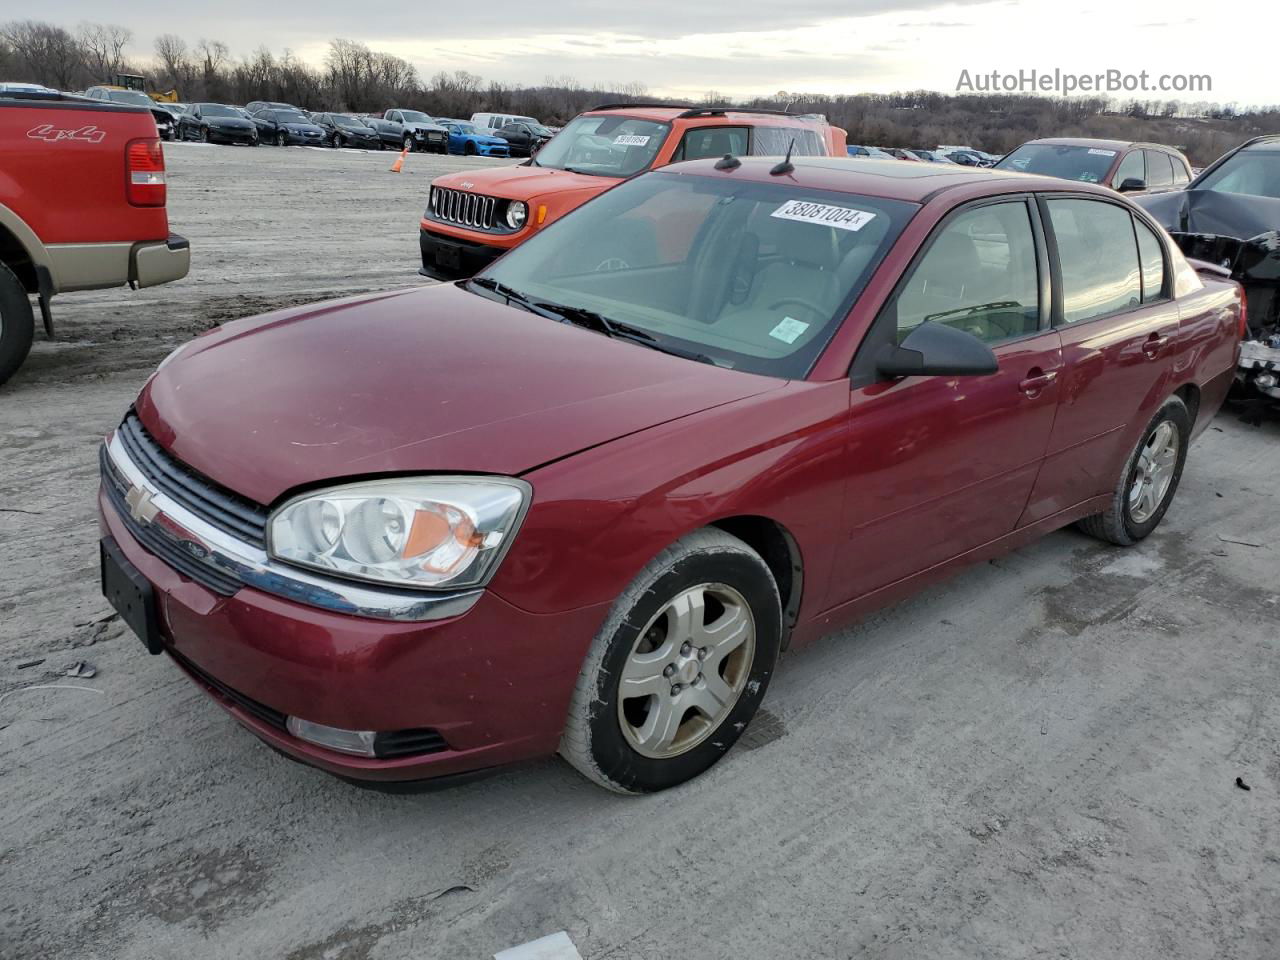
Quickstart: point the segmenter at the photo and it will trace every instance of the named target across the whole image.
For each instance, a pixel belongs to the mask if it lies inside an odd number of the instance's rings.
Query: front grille
[[[170,655],[201,684],[211,689],[215,694],[237,706],[257,719],[282,732],[287,732],[286,724],[287,716],[283,713],[265,705],[245,695],[221,682],[208,674],[182,655],[169,648]]]
[[[140,523],[132,518],[125,497],[129,485],[112,465],[105,445],[100,450],[100,467],[103,487],[108,499],[122,522],[137,542],[146,550],[189,579],[222,596],[232,596],[242,585],[237,578],[218,571],[188,553],[178,544],[159,533],[153,525]]]
[[[116,431],[130,459],[153,485],[209,524],[253,546],[265,549],[267,514],[265,508],[211,481],[171,456],[148,433],[135,413],[131,411]]]
[[[430,193],[429,209],[433,218],[445,222],[485,230],[493,230],[497,224],[496,216],[498,203],[497,198],[485,196],[447,188],[433,186]]]

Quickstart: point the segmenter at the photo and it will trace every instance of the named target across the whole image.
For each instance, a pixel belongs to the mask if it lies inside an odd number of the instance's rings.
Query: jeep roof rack
[[[631,102],[627,103],[607,103],[592,107],[586,112],[616,110],[632,108],[643,109],[657,108],[662,109],[675,109],[686,110],[693,109],[691,104],[644,102]]]

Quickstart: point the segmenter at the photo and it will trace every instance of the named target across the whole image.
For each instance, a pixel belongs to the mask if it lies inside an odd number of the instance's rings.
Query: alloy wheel
[[[718,728],[737,702],[747,681],[755,655],[756,626],[750,606],[738,591],[724,584],[706,583],[686,589],[671,600],[645,625],[625,663],[618,683],[618,722],[629,745],[643,756],[664,759],[683,754],[699,745]]]
[[[1135,465],[1128,496],[1128,502],[1131,519],[1136,524],[1146,523],[1157,511],[1167,495],[1176,473],[1180,444],[1179,432],[1171,421],[1164,420],[1152,431],[1142,449]]]

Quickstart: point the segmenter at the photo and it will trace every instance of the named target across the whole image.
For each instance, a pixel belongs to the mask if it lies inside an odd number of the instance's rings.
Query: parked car
[[[399,124],[403,130],[401,146],[412,150],[429,152],[448,153],[449,133],[441,123],[422,112],[397,108],[388,110],[384,114],[384,119]]]
[[[326,132],[329,144],[334,147],[349,147],[383,149],[383,144],[377,131],[358,120],[346,115],[333,113],[318,113],[312,115],[312,121]]]
[[[487,156],[506,157],[510,155],[509,143],[502,137],[481,132],[468,122],[454,119],[441,118],[438,122],[445,128],[448,134],[448,151],[453,154],[461,154],[469,156]]]
[[[189,269],[188,241],[170,232],[167,215],[164,156],[153,115],[148,109],[52,92],[24,90],[0,94],[0,143],[4,144],[3,174],[0,178],[0,384],[10,379],[27,357],[35,335],[31,297],[36,298],[47,336],[54,337],[52,299],[62,292],[125,286],[146,287],[181,279]]]
[[[178,119],[178,140],[195,140],[207,143],[242,144],[257,147],[259,140],[259,131],[253,120],[245,117],[235,107],[216,103],[192,103]]]
[[[289,103],[282,102],[262,101],[252,101],[244,106],[251,114],[255,114],[263,110],[286,110],[301,113],[305,112],[301,108]]]
[[[301,112],[295,109],[266,108],[251,112],[260,138],[277,146],[300,145],[323,146],[326,141],[326,131]]]
[[[150,111],[156,123],[159,136],[165,140],[173,140],[177,134],[176,126],[172,115],[146,93],[121,87],[102,85],[88,87],[84,94],[87,99],[113,103],[144,107]]]
[[[968,150],[952,150],[944,155],[954,163],[964,166],[983,168],[990,167],[992,163],[976,151]]]
[[[860,157],[865,158],[869,157],[881,159],[897,159],[889,153],[877,147],[862,145],[851,145],[846,145],[845,152],[847,156]]]
[[[1226,154],[1204,170],[1182,191],[1138,198],[1138,202],[1162,224],[1187,256],[1215,264],[1243,285],[1248,299],[1247,332],[1241,350],[1236,393],[1241,400],[1259,400],[1270,406],[1280,400],[1280,135],[1256,137]]]
[[[928,162],[947,164],[954,164],[955,162],[938,152],[922,149],[913,149],[912,152],[921,159]]]
[[[491,112],[478,112],[471,115],[470,122],[479,129],[498,129],[513,124],[523,124],[533,127],[543,126],[534,118],[526,116]]]
[[[1242,300],[1235,282],[1199,277],[1146,214],[1109,189],[1046,178],[801,156],[788,163],[746,156],[735,165],[709,159],[632,177],[548,227],[469,282],[378,293],[224,324],[178,349],[153,376],[103,449],[100,499],[104,593],[126,623],[255,734],[286,755],[347,777],[387,782],[445,776],[558,752],[591,780],[622,793],[658,791],[694,777],[720,759],[747,727],[766,693],[779,656],[972,562],[989,559],[1072,522],[1110,544],[1133,545],[1155,530],[1172,503],[1190,444],[1209,424],[1233,378]]]
[[[58,91],[40,84],[21,82],[0,82],[0,93],[57,93]]]
[[[905,148],[887,148],[886,152],[896,159],[914,162],[923,162],[921,158],[915,155],[915,153]]]
[[[405,128],[399,123],[368,115],[357,115],[357,120],[375,131],[381,143],[384,148],[404,149]]]
[[[732,108],[633,104],[606,104],[578,116],[525,164],[447,175],[434,180],[420,228],[421,273],[443,280],[469,276],[559,217],[625,179],[646,170],[681,160],[709,157],[786,154],[843,156],[845,133],[819,117]]]
[[[506,140],[509,146],[510,156],[531,156],[555,135],[552,131],[538,123],[520,120],[505,124],[494,131],[495,135]]]
[[[1075,138],[1049,138],[1026,142],[1008,154],[996,164],[997,168],[1053,176],[1074,181],[1105,184],[1125,193],[1157,193],[1183,189],[1191,179],[1190,164],[1176,148],[1158,144]]]

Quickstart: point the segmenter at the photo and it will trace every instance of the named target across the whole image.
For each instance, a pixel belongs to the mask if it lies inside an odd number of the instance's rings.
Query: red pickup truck
[[[0,171],[0,385],[13,375],[25,360],[33,341],[34,321],[31,297],[36,297],[48,335],[53,335],[50,301],[56,293],[119,286],[146,287],[183,278],[190,268],[188,240],[168,232],[164,155],[154,119],[145,108],[88,100],[64,94],[26,92],[0,95],[0,143],[4,143],[4,161]]]

